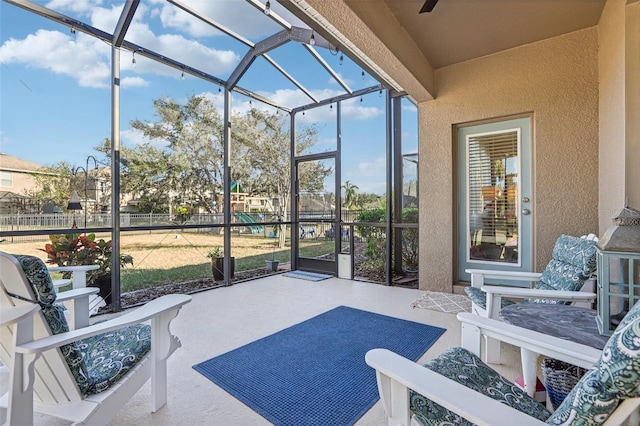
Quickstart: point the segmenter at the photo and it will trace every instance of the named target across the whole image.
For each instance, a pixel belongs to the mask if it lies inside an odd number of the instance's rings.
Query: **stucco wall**
[[[599,230],[599,236],[612,224],[611,219],[623,205],[625,196],[625,158],[623,154],[625,150],[625,50],[624,42],[625,34],[625,22],[624,3],[620,1],[610,1],[605,6],[599,24],[599,64],[600,94],[599,98],[600,118],[599,138],[601,142],[599,151],[600,159],[599,203],[600,207]]]
[[[599,80],[600,136],[599,226],[601,235],[612,223],[612,218],[623,206],[628,196],[630,207],[640,208],[640,148],[640,1],[609,0],[605,6],[598,26],[599,32]]]
[[[439,291],[451,291],[454,276],[455,198],[454,194],[453,127],[458,124],[525,113],[532,113],[534,189],[531,199],[534,216],[534,264],[539,271],[548,262],[553,245],[560,232],[577,235],[598,231],[598,91],[597,28],[594,27],[463,63],[436,70],[435,76],[437,95],[435,100],[419,104],[420,170],[420,288]]]

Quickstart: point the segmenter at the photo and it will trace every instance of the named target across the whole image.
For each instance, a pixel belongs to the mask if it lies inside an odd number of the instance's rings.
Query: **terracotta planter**
[[[217,258],[212,258],[212,272],[213,276],[216,281],[220,281],[224,279],[224,257],[219,257]],[[234,263],[235,258],[231,256],[231,267],[230,276],[233,277],[235,270],[235,261]]]

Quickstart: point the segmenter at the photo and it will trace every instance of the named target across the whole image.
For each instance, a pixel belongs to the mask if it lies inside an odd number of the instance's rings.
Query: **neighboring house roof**
[[[46,168],[44,166],[21,159],[4,153],[0,153],[0,170],[6,171],[23,172],[46,172]]]
[[[28,197],[8,191],[0,191],[0,202],[9,202],[14,200],[15,199],[28,199]]]

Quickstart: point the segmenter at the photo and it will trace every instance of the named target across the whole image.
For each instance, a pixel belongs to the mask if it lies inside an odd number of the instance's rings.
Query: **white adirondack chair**
[[[184,295],[169,295],[155,300],[142,307],[110,320],[88,326],[88,299],[97,289],[73,289],[56,296],[52,283],[43,287],[32,287],[29,280],[34,278],[33,269],[23,270],[24,258],[20,263],[17,257],[0,251],[0,354],[2,361],[10,369],[10,384],[8,392],[0,398],[1,421],[13,425],[32,425],[34,411],[64,419],[76,424],[107,424],[142,386],[151,378],[151,411],[155,412],[167,402],[167,359],[180,345],[179,339],[170,333],[169,326],[183,305],[191,301],[191,297]],[[71,368],[64,354],[76,355],[72,360],[83,364],[82,377],[98,379],[96,371],[104,372],[105,366],[83,365],[99,358],[96,347],[83,353],[80,347],[96,345],[98,341],[103,344],[108,342],[124,356],[135,353],[137,363],[127,366],[124,357],[113,360],[123,364],[116,377],[100,377],[100,381],[92,384],[89,379],[78,382],[78,371]],[[68,331],[62,326],[53,332],[44,314],[49,309],[64,322],[64,318],[54,306],[61,301],[71,306],[73,314],[82,316],[73,331]],[[114,343],[124,337],[137,337],[134,345],[118,346]],[[44,281],[51,281],[45,266],[39,259],[30,257],[42,263],[37,268],[44,270]],[[81,340],[83,345],[68,346]]]
[[[550,415],[543,406],[513,384],[502,378],[479,359],[483,337],[489,337],[545,355],[591,369],[580,381],[553,415],[560,417],[563,425],[579,424],[585,418],[605,418],[604,426],[638,425],[640,401],[636,389],[640,383],[635,381],[640,369],[639,354],[634,346],[640,329],[640,303],[637,303],[611,337],[602,352],[593,348],[469,313],[457,314],[462,323],[462,347],[453,349],[428,363],[428,368],[385,349],[373,349],[366,354],[365,361],[376,370],[378,389],[390,426],[457,424],[464,419],[480,426],[545,425]],[[460,362],[460,369],[452,365],[466,355],[472,360]],[[600,411],[610,403],[612,411],[608,416]],[[426,409],[425,399],[432,405],[426,415],[419,411]]]
[[[508,303],[512,303],[516,300],[523,299],[527,302],[549,301],[554,300],[558,303],[568,303],[578,306],[589,308],[596,299],[595,286],[596,251],[595,243],[599,239],[593,233],[580,237],[561,235],[557,240],[553,250],[553,257],[543,273],[471,269],[465,271],[471,275],[471,286],[464,289],[472,300],[472,312],[481,316],[498,319],[500,310]],[[486,353],[482,358],[487,362],[500,363],[500,351],[499,342],[488,340],[486,346]],[[487,278],[511,281],[515,286],[497,285],[490,285],[486,283]],[[518,287],[518,283],[530,287]],[[566,272],[571,270],[571,275]]]

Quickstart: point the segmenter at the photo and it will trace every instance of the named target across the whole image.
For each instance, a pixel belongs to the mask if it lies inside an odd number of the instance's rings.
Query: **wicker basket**
[[[554,410],[561,404],[571,390],[573,389],[580,379],[588,370],[559,360],[548,358],[544,358],[542,365],[542,371],[544,378],[547,395],[547,399],[551,404]]]

